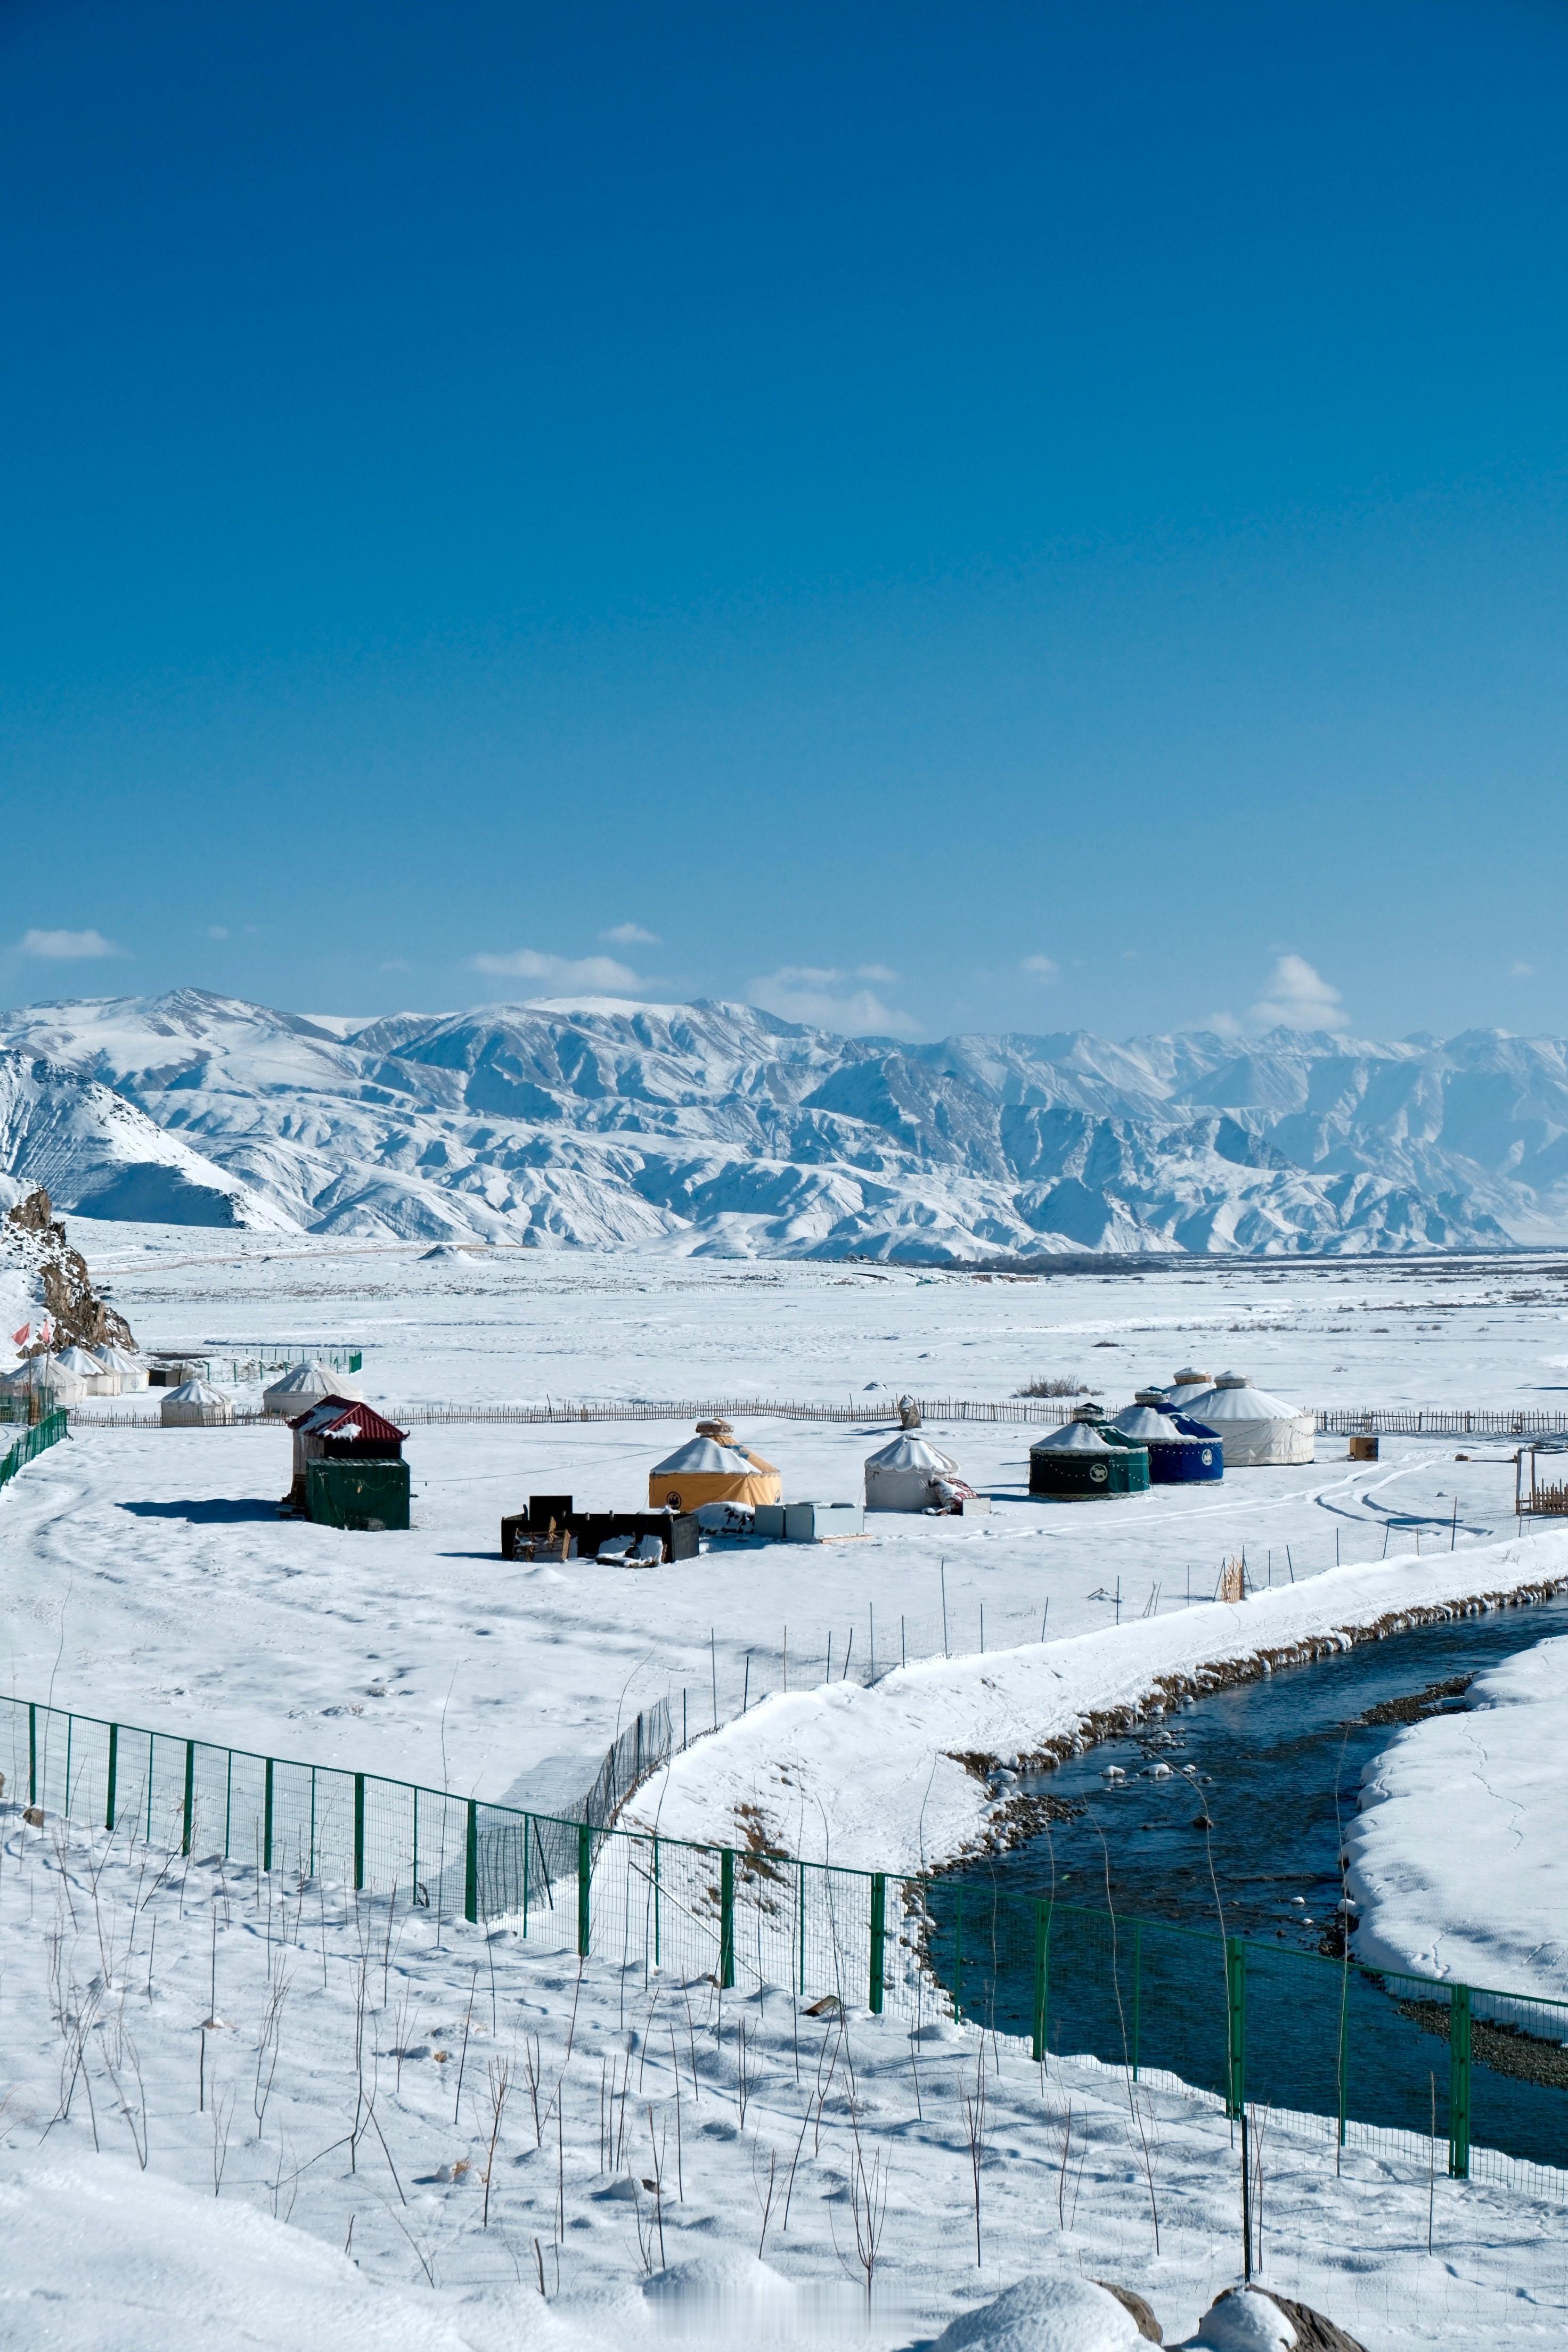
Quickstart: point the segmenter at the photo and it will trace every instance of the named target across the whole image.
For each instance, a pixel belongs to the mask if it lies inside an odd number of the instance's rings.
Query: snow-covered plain
[[[896,1658],[979,1651],[1005,1647],[1178,1611],[1212,1594],[1221,1559],[1245,1548],[1256,1581],[1281,1585],[1334,1564],[1492,1541],[1512,1530],[1513,1471],[1504,1444],[1387,1440],[1378,1465],[1350,1465],[1343,1440],[1324,1439],[1315,1466],[1238,1473],[1218,1489],[1167,1490],[1099,1509],[1028,1502],[1026,1425],[933,1425],[994,1506],[989,1518],[940,1521],[879,1515],[861,1544],[726,1549],[645,1576],[588,1564],[502,1569],[498,1522],[536,1490],[616,1507],[646,1502],[647,1470],[683,1433],[677,1423],[416,1429],[411,1438],[416,1525],[410,1535],[348,1535],[278,1520],[289,1444],[280,1430],[95,1430],[87,1407],[71,1443],[36,1465],[6,1500],[10,1571],[0,1611],[12,1687],[133,1722],[544,1805],[585,1788],[620,1720],[667,1694],[695,1732],[783,1685],[809,1683]],[[1036,1373],[1078,1376],[1123,1402],[1142,1380],[1237,1361],[1267,1388],[1305,1402],[1557,1403],[1568,1394],[1568,1287],[1516,1267],[1233,1270],[1013,1282],[855,1268],[731,1267],[498,1253],[429,1264],[411,1252],[237,1249],[229,1238],[79,1222],[143,1344],[363,1341],[366,1393],[382,1405],[642,1396],[818,1398],[863,1405],[865,1419],[847,1425],[749,1420],[743,1433],[783,1469],[788,1496],[851,1497],[899,1391],[1001,1400]]]
[[[91,1411],[0,1498],[0,1610],[11,1690],[163,1729],[544,1805],[584,1787],[617,1723],[647,1699],[685,1692],[692,1729],[774,1693],[681,1760],[663,1798],[666,1827],[731,1811],[742,1788],[773,1793],[782,1741],[822,1726],[812,1820],[836,1859],[889,1864],[951,1854],[985,1827],[984,1790],[935,1749],[1038,1744],[1074,1715],[1186,1662],[1411,1601],[1568,1572],[1562,1537],[1515,1530],[1507,1444],[1385,1439],[1380,1464],[1348,1464],[1343,1440],[1321,1439],[1319,1463],[1093,1510],[1027,1502],[1025,1427],[936,1425],[994,1509],[988,1519],[878,1521],[863,1544],[742,1548],[638,1575],[582,1562],[530,1571],[498,1559],[498,1518],[536,1490],[605,1504],[641,1500],[647,1469],[681,1433],[672,1423],[416,1428],[414,1531],[353,1536],[278,1520],[288,1441],[279,1431],[93,1427]],[[850,1496],[898,1391],[999,1400],[1038,1373],[1082,1377],[1115,1402],[1186,1363],[1241,1369],[1300,1402],[1556,1407],[1568,1389],[1568,1288],[1539,1264],[1227,1266],[1015,1282],[858,1267],[748,1266],[500,1253],[428,1262],[411,1251],[72,1223],[142,1342],[245,1352],[254,1343],[363,1343],[366,1391],[385,1405],[669,1396],[852,1399],[866,1416],[844,1426],[755,1419],[743,1426],[798,1496]],[[431,2308],[420,2243],[437,2257],[431,2343],[617,2341],[659,2325],[642,2285],[649,2199],[600,2176],[601,2070],[641,2027],[647,1990],[597,1962],[583,1977],[511,1938],[405,1925],[371,2003],[388,2161],[367,2133],[348,2159],[361,1930],[340,1892],[308,1892],[277,2105],[254,2133],[254,2069],[283,1931],[251,1882],[196,1867],[146,1896],[158,1865],[22,1835],[13,1815],[0,1891],[0,2016],[11,2010],[16,2098],[2,2126],[13,2193],[59,2097],[73,2027],[50,2018],[49,1972],[127,2010],[155,2126],[146,2176],[212,2197],[213,2137],[195,2082],[216,1930],[218,2027],[204,2037],[236,2107],[218,2208],[271,2209],[269,2181],[308,2158],[291,2221],[364,2266]],[[928,2021],[918,2111],[904,2024],[853,2021],[864,2118],[890,2166],[885,2342],[928,2337],[956,2305],[1051,2264],[1140,2287],[1174,2336],[1236,2273],[1234,2164],[1224,2121],[1180,2091],[1150,2091],[1164,2235],[1156,2263],[1139,2144],[1120,2079],[1087,2063],[1049,2076],[999,2054],[984,2266],[973,2273],[959,2092],[977,2063],[977,2038]],[[1426,2255],[1426,2178],[1353,2148],[1337,2179],[1329,2145],[1279,2130],[1272,2245],[1279,2285],[1331,2311],[1369,2345],[1553,2342],[1568,2323],[1568,2242],[1561,2211],[1439,2180],[1436,2254]],[[759,2075],[742,2126],[733,2011],[716,2042],[707,1985],[691,1991],[705,2112],[684,2114],[687,2213],[665,2209],[666,2260],[755,2258],[768,2155],[781,2173],[801,2127],[793,2002],[744,2005]],[[430,2177],[476,2148],[491,2057],[522,2065],[530,2032],[558,2073],[575,2002],[580,2042],[563,2098],[567,2209],[559,2298],[553,2271],[558,2179],[515,2087],[503,2173],[506,2229],[476,2225],[477,2189]],[[847,2113],[838,2110],[786,2249],[775,2211],[765,2254],[796,2285],[846,2281],[832,2231],[853,2262]],[[664,2004],[686,2034],[683,1991],[668,1987],[629,2105],[633,2179],[650,2102],[658,2132],[674,2099]],[[45,2149],[91,2243],[91,2118],[79,2094]],[[436,2059],[468,2011],[477,1964],[484,2032],[456,2115]],[[1264,1595],[1237,1611],[1207,1606],[1220,1560],[1243,1547]],[[91,2074],[116,2183],[136,2164],[122,2098]],[[1088,2158],[1075,2213],[1054,2212],[1067,2099]],[[849,1719],[887,1793],[879,1815],[848,1790],[840,1733]],[[785,2289],[782,2336],[817,2342],[843,2317]],[[931,1662],[860,1689],[874,1616],[879,1677],[903,1645]],[[18,2341],[116,2341],[88,2316],[76,2334]],[[346,2269],[319,2289],[353,2297]]]

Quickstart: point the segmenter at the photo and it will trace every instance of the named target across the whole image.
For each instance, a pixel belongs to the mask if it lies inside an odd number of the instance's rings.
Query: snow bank
[[[464,2340],[426,2300],[371,2284],[342,2253],[248,2206],[204,2195],[116,2155],[46,2151],[0,2167],[0,2222],[6,2246],[5,2282],[0,2288],[0,2335],[13,2352],[173,2352],[203,2344],[242,2345],[250,2352],[464,2352]]]
[[[1351,1892],[1363,1908],[1355,1947],[1361,1958],[1493,1989],[1568,2002],[1568,1637],[1548,1639],[1477,1678],[1463,1713],[1431,1717],[1399,1733],[1366,1772],[1358,1818],[1349,1835]]]
[[[1233,1604],[1206,1604],[1052,1643],[900,1668],[868,1689],[847,1683],[772,1697],[681,1755],[642,1790],[627,1821],[679,1838],[738,1843],[737,1808],[754,1808],[769,1842],[810,1860],[905,1873],[941,1864],[984,1843],[1005,1842],[1032,1827],[1029,1800],[992,1790],[985,1775],[995,1763],[1049,1764],[1097,1738],[1179,1705],[1184,1696],[1407,1626],[1487,1606],[1542,1597],[1568,1583],[1568,1530],[1379,1567],[1347,1567]]]
[[[951,2323],[937,2340],[936,2352],[1122,2352],[1144,2340],[1132,2316],[1121,2301],[1095,2282],[1066,2275],[1023,2278],[989,2303]]]

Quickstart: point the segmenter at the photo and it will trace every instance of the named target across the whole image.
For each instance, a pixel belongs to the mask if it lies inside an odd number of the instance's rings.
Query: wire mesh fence
[[[893,1425],[893,1400],[889,1394],[878,1400],[645,1399],[634,1398],[507,1403],[425,1402],[387,1407],[405,1428],[633,1423],[741,1418],[864,1427],[869,1434]],[[1312,1409],[1319,1435],[1388,1434],[1437,1437],[1522,1438],[1568,1435],[1568,1412],[1533,1408],[1411,1407],[1407,1408],[1322,1407]],[[923,1398],[913,1401],[926,1424],[1058,1426],[1072,1417],[1077,1401],[1016,1397],[1001,1400]],[[205,1376],[237,1386],[287,1368],[299,1358],[192,1356],[181,1360],[207,1367]],[[137,1408],[98,1399],[70,1409],[73,1416],[97,1427],[157,1427],[155,1393]],[[359,1349],[316,1351],[330,1367],[357,1373],[363,1367]],[[235,1423],[276,1425],[258,1406],[236,1409]]]
[[[26,1465],[68,1434],[68,1417],[64,1411],[53,1409],[26,1427],[24,1433],[0,1457],[0,1490],[13,1479]]]
[[[767,1986],[872,2011],[964,2019],[1007,2038],[1039,2060],[1090,2055],[1138,2080],[1152,2077],[1306,2120],[1340,2143],[1406,2156],[1445,2142],[1447,2170],[1568,2203],[1568,2006],[1383,1970],[1305,1949],[1031,1897],[971,1874],[910,1877],[813,1864],[752,1842],[709,1846],[595,1822],[588,1808],[610,1801],[673,1727],[630,1727],[607,1757],[600,1790],[576,1819],[538,1814],[351,1770],[263,1756],[15,1699],[0,1700],[4,1792],[41,1821],[56,1814],[159,1848],[435,1912],[438,1921],[510,1924],[543,1949],[752,1989]]]

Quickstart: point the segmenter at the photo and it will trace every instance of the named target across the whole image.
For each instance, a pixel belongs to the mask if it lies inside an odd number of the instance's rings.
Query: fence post
[[[105,1828],[110,1832],[114,1831],[115,1823],[119,1724],[110,1724],[109,1733]]]
[[[1044,1900],[1037,1900],[1035,1906],[1035,1944],[1031,2056],[1036,2063],[1044,2063],[1047,2046],[1048,1959],[1049,1906]]]
[[[195,1742],[189,1738],[184,1743],[185,1748],[182,1840],[182,1853],[188,1856],[191,1850],[194,1822],[195,1777]]]
[[[1239,1936],[1226,1937],[1226,1965],[1227,1993],[1228,2032],[1226,2082],[1226,2115],[1232,2118],[1241,2116],[1245,2095],[1245,2042],[1246,1959],[1244,1941]]]
[[[1471,2111],[1471,1990],[1468,1985],[1455,1984],[1450,1994],[1449,2168],[1450,2178],[1468,2179]]]
[[[269,1874],[273,1865],[274,1799],[274,1760],[269,1757],[265,1759],[264,1782],[263,1870]]]
[[[584,1958],[589,1954],[591,1931],[590,1901],[592,1858],[592,1831],[588,1822],[582,1822],[578,1830],[577,1884],[577,1946],[579,1956]]]
[[[874,2014],[882,2014],[884,2002],[886,1874],[877,1873],[872,1874],[870,1899],[870,1962],[869,2007]]]
[[[1131,2071],[1134,2083],[1139,2079],[1141,2016],[1141,1968],[1142,1920],[1134,1922],[1134,1969]]]
[[[479,1916],[478,1869],[478,1801],[472,1798],[467,1801],[466,1816],[464,1917],[469,1924],[477,1924]]]
[[[953,2008],[955,2021],[961,2021],[963,2014],[963,1893],[961,1883],[955,1886],[955,1902],[954,1923],[955,1927]]]
[[[354,1773],[353,1809],[353,1884],[356,1893],[363,1889],[364,1875],[364,1822],[365,1776],[361,1770]]]
[[[28,1701],[28,1806],[36,1806],[37,1801],[37,1703]]]
[[[734,1981],[734,1852],[725,1847],[721,1853],[721,1940],[719,1981],[721,1989],[732,1988]]]

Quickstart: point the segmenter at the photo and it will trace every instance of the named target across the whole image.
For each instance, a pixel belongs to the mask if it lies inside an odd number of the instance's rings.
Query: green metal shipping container
[[[405,1462],[387,1460],[317,1460],[310,1461],[307,1470],[307,1513],[313,1523],[351,1529],[406,1531],[410,1525],[410,1470]]]

